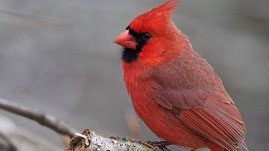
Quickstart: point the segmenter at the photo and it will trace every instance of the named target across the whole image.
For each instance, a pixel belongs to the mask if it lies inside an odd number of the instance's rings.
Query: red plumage
[[[124,80],[136,112],[151,130],[158,136],[163,139],[175,144],[195,149],[203,147],[208,147],[212,150],[216,151],[221,150],[238,151],[243,146],[246,132],[245,126],[240,114],[231,98],[226,91],[220,79],[208,63],[197,53],[193,49],[186,36],[178,29],[170,19],[171,13],[178,4],[171,0],[151,10],[136,17],[128,26],[129,34],[125,32],[115,39],[115,42],[125,47],[122,64],[124,76]],[[152,36],[145,38],[144,33],[148,33]],[[128,45],[126,41],[130,42]]]

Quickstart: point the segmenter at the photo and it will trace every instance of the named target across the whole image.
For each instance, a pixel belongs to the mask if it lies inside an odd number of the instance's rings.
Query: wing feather
[[[241,145],[244,141],[244,137],[245,133],[244,124],[235,120],[229,116],[227,116],[227,114],[219,111],[219,109],[215,106],[207,103],[203,108],[195,109],[189,109],[181,111],[180,114],[175,113],[179,120],[181,121],[188,127],[195,132],[224,147],[229,150],[233,151],[237,151],[240,144]],[[230,104],[227,105],[235,109],[232,104],[228,105]]]

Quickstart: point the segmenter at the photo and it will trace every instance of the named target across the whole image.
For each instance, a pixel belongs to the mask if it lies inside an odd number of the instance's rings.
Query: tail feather
[[[248,149],[245,142],[244,142],[240,144],[237,149],[239,150],[237,151],[248,151]],[[226,149],[225,149],[224,151],[230,151]]]
[[[240,145],[239,146],[239,150],[242,151],[248,151],[248,149],[245,142],[244,142]]]

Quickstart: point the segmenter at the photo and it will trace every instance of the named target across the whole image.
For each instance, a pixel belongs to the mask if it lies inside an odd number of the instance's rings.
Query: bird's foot
[[[171,151],[165,147],[173,144],[167,141],[148,141],[147,143],[151,144],[151,145],[159,147],[162,151]]]

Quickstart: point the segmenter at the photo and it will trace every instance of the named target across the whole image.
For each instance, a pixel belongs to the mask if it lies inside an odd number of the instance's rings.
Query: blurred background
[[[145,126],[139,119],[136,125],[136,117],[124,86],[120,64],[120,48],[112,43],[115,36],[125,29],[131,19],[139,13],[143,12],[163,2],[164,0],[85,0],[0,0],[0,97],[13,101],[55,116],[65,121],[78,130],[89,128],[107,135],[115,135],[133,137],[146,140],[154,140],[158,139]],[[188,35],[194,48],[210,62],[223,80],[224,84],[236,103],[244,118],[248,129],[247,144],[250,150],[264,151],[269,150],[269,60],[269,1],[263,0],[256,1],[250,0],[181,0],[180,8],[176,10],[173,18],[179,28]],[[63,148],[60,137],[55,133],[28,120],[0,110],[0,115],[7,116],[12,119],[19,125],[28,129],[42,136],[60,148]],[[0,119],[0,125],[5,123]]]

